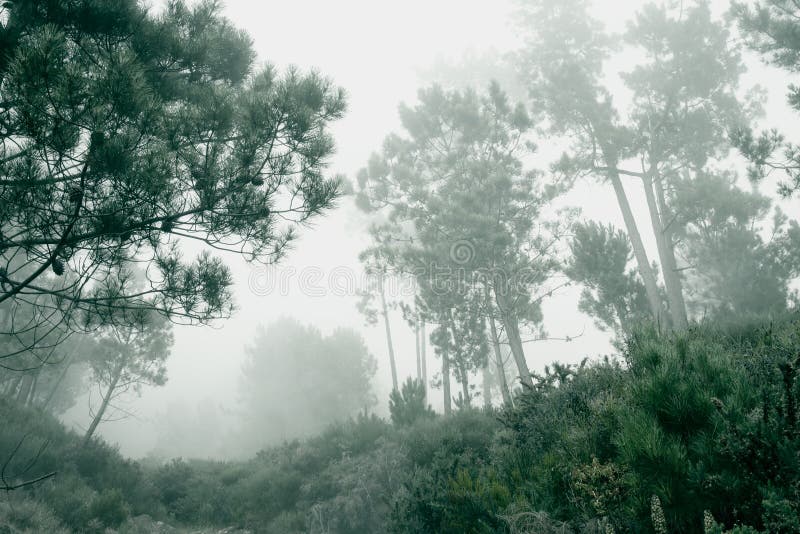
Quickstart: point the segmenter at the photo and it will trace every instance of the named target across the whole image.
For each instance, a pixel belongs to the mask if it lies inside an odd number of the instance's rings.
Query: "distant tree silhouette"
[[[343,421],[376,403],[371,382],[376,370],[376,362],[360,335],[350,329],[338,329],[326,336],[313,326],[306,326],[293,319],[283,318],[258,331],[250,345],[246,347],[247,359],[243,365],[239,400],[244,414],[246,440],[261,448],[267,443],[304,436],[323,429],[334,421]]]

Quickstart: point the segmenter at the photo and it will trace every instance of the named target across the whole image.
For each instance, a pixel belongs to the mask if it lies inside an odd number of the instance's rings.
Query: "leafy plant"
[[[393,390],[390,395],[389,408],[392,422],[398,426],[405,426],[410,425],[422,418],[430,418],[435,415],[431,407],[426,402],[426,396],[425,385],[420,381],[409,377],[403,384],[401,390]]]

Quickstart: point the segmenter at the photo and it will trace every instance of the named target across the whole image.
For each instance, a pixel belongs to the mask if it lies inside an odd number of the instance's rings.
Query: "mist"
[[[4,141],[0,161],[0,396],[7,427],[0,442],[7,501],[0,500],[0,523],[21,532],[154,531],[155,520],[178,529],[231,527],[253,532],[721,532],[740,524],[759,532],[781,532],[800,521],[796,498],[796,381],[800,255],[798,125],[796,7],[792,2],[546,0],[365,2],[121,1],[110,5],[82,2],[12,2],[0,9],[0,124]],[[10,510],[21,505],[36,526],[26,529]],[[752,461],[761,446],[773,456]]]
[[[292,65],[319,70],[348,91],[349,107],[346,116],[332,127],[337,147],[329,168],[352,179],[387,135],[398,128],[398,104],[414,102],[418,88],[434,82],[446,87],[483,87],[496,78],[516,101],[525,97],[525,90],[507,56],[520,43],[513,31],[514,4],[506,1],[491,4],[442,2],[433,7],[423,2],[401,7],[351,1],[335,7],[314,2],[264,3],[255,10],[248,2],[227,1],[224,10],[225,16],[252,36],[259,59],[284,68]],[[370,217],[355,208],[352,197],[343,197],[334,211],[302,232],[291,253],[278,265],[263,268],[231,257],[237,310],[231,319],[216,323],[211,329],[190,327],[175,329],[176,342],[168,364],[168,385],[148,390],[126,407],[136,415],[108,425],[99,431],[129,456],[146,457],[164,438],[158,431],[159,421],[183,405],[186,417],[193,418],[193,406],[201,403],[232,415],[241,411],[237,395],[247,344],[259,328],[287,315],[328,332],[340,327],[354,328],[362,334],[379,365],[373,382],[377,397],[385,399],[392,389],[382,325],[367,326],[356,308],[359,288],[368,280],[357,255],[368,246]],[[576,363],[585,357],[612,352],[609,333],[598,331],[590,318],[576,310],[580,288],[563,288],[544,303],[545,329],[556,337],[572,336],[571,342],[545,340],[525,348],[531,367],[540,370],[553,361]],[[764,117],[758,122],[764,129],[775,128],[792,138],[798,127],[784,97],[791,78],[787,73],[763,63],[753,52],[745,52],[747,68],[741,84],[743,92],[758,85],[767,94]],[[609,186],[585,181],[558,202],[564,206],[580,206],[583,218],[623,225]],[[396,312],[392,318],[400,376],[414,375],[414,334]],[[594,12],[611,31],[622,31],[628,21],[645,2],[630,1],[607,10],[602,1],[592,4]],[[618,93],[613,96],[624,104],[629,99],[616,74],[636,56],[634,51],[624,51],[607,67],[607,74]],[[175,456],[224,457],[215,444],[198,453],[195,442],[184,452],[178,443],[168,446]],[[262,20],[301,21],[314,39],[296,41],[292,23],[270,25],[266,32]],[[556,141],[551,148],[544,145],[534,159],[544,167],[559,156],[564,144]],[[642,192],[628,188],[637,218],[648,217]],[[85,425],[86,399],[67,418],[73,425]],[[656,247],[653,236],[644,236],[651,257]],[[385,401],[373,407],[377,414],[388,415]],[[726,1],[712,3],[718,15],[727,8]],[[281,428],[275,428],[275,438],[285,437]],[[318,14],[310,20],[302,15],[310,11]],[[434,398],[431,405],[441,408],[441,400]],[[792,203],[783,204],[790,213]]]

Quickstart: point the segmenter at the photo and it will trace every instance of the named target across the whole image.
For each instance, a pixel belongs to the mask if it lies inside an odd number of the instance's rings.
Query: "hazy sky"
[[[317,69],[331,78],[348,92],[349,110],[345,118],[333,126],[338,148],[330,171],[353,177],[386,135],[398,127],[397,108],[400,101],[412,102],[421,82],[419,74],[441,57],[457,59],[469,50],[512,50],[517,40],[508,24],[512,11],[511,1],[407,0],[400,2],[384,0],[286,0],[278,1],[226,0],[226,15],[253,37],[259,61]],[[366,219],[354,209],[349,199],[343,199],[339,208],[305,231],[285,263],[269,272],[250,266],[234,256],[225,257],[235,273],[236,316],[214,328],[179,328],[175,335],[177,340],[169,366],[169,382],[162,388],[145,390],[143,397],[126,405],[137,417],[100,426],[100,433],[112,441],[119,441],[124,454],[143,455],[153,446],[153,423],[170,403],[182,402],[185,406],[215,405],[234,410],[237,401],[236,388],[245,347],[259,323],[266,324],[283,315],[294,316],[327,332],[341,325],[360,329],[379,362],[378,376],[380,404],[385,404],[389,375],[383,326],[367,328],[357,312],[351,286],[360,273],[356,256],[368,244],[365,233]],[[593,328],[591,320],[576,311],[577,290],[566,290],[545,304],[545,325],[552,335],[585,333],[572,343],[544,342],[526,345],[530,367],[539,369],[556,359],[571,362],[611,351],[607,336]],[[606,187],[586,182],[570,196],[571,202],[583,204],[585,217],[621,223],[614,197]],[[797,121],[786,109],[784,99],[786,78],[754,62],[748,78],[770,86],[770,121],[787,129]],[[400,377],[414,373],[414,335],[396,315],[394,327]],[[597,1],[596,12],[614,30],[622,29],[625,21],[643,2],[634,0]],[[428,369],[433,370],[440,364],[429,353]],[[643,207],[635,190],[631,188],[632,203]],[[84,401],[72,413],[86,412]],[[277,287],[275,279],[282,279],[284,287]]]

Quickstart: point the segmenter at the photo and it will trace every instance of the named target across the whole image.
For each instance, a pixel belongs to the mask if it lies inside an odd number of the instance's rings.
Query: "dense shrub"
[[[409,425],[423,418],[430,418],[434,416],[434,412],[426,401],[426,387],[424,383],[409,377],[402,385],[400,390],[393,390],[390,395],[389,404],[390,415],[392,423],[399,426]]]
[[[0,420],[4,423],[0,429],[0,463],[8,462],[5,474],[9,482],[19,482],[52,472],[57,473],[54,477],[38,484],[17,490],[47,509],[53,517],[67,528],[80,532],[101,528],[118,526],[127,516],[146,513],[160,517],[162,509],[155,490],[140,464],[123,458],[116,449],[96,439],[85,445],[77,434],[64,428],[57,419],[38,409],[20,406],[14,400],[0,397]]]
[[[417,468],[393,518],[394,532],[521,532],[526,520],[560,531],[591,532],[652,532],[655,527],[651,502],[657,499],[665,532],[704,532],[706,516],[722,531],[797,532],[800,479],[798,429],[798,384],[796,372],[800,357],[800,331],[796,318],[763,325],[696,326],[679,335],[663,336],[644,328],[628,339],[620,360],[609,359],[573,366],[554,365],[535,379],[534,386],[515,398],[515,407],[498,414],[505,429],[484,429],[495,434],[490,447],[460,447],[478,425],[473,421],[456,440],[450,433],[460,418],[436,422],[410,441],[409,454]]]
[[[0,534],[35,533],[67,534],[69,532],[46,505],[30,498],[17,495],[7,495],[4,500],[0,502]]]
[[[85,533],[138,522],[125,518],[146,513],[176,525],[238,527],[266,533],[511,533],[632,533],[645,532],[800,534],[800,431],[797,369],[800,364],[800,320],[789,319],[764,325],[695,326],[679,335],[664,336],[646,328],[629,337],[619,358],[550,367],[514,399],[514,406],[497,411],[464,408],[446,418],[429,413],[410,389],[393,397],[393,424],[367,414],[332,426],[316,437],[268,448],[247,462],[176,460],[160,465],[144,465],[121,458],[114,449],[97,440],[82,448],[79,439],[50,417],[0,398],[0,446],[12,451],[22,435],[28,435],[7,469],[13,478],[47,441],[33,471],[59,470],[57,477],[13,495],[29,513],[26,517],[0,505],[0,520],[8,532],[68,529]]]

